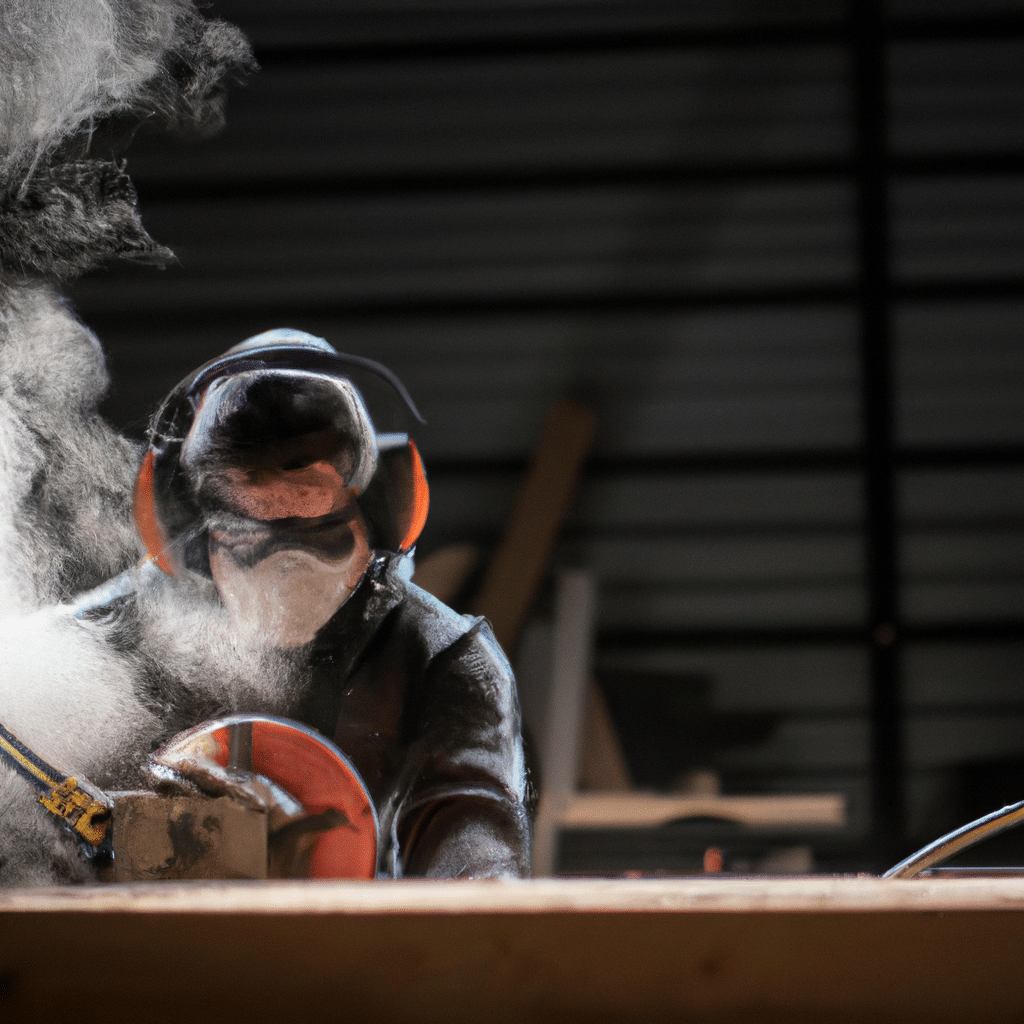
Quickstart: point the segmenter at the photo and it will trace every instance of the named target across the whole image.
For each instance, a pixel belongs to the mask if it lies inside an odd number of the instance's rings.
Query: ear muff
[[[423,464],[415,444],[411,439],[405,438],[405,442],[379,450],[377,471],[363,495],[359,499],[359,505],[371,533],[372,542],[375,547],[398,552],[408,551],[415,543],[425,524],[429,506],[429,489]]]
[[[136,482],[133,505],[133,513],[138,533],[144,544],[148,555],[159,567],[169,574],[173,571],[166,555],[167,540],[157,514],[153,488],[154,452],[150,447],[144,458]]]
[[[253,370],[301,370],[349,380],[352,369],[370,373],[387,383],[418,422],[425,422],[401,380],[385,366],[371,359],[337,352],[325,341],[299,332],[283,332],[290,337],[286,342],[268,340],[265,344],[259,340],[265,337],[271,339],[282,332],[271,331],[234,348],[227,353],[203,365],[178,384],[166,401],[154,424],[154,431],[167,419],[166,412],[173,412],[178,402],[185,400],[194,405],[214,379]]]
[[[429,507],[429,492],[424,465],[414,442],[410,439],[409,443],[412,465],[411,469],[412,479],[412,497],[408,527],[399,547],[399,551],[407,551],[414,545],[426,523]]]

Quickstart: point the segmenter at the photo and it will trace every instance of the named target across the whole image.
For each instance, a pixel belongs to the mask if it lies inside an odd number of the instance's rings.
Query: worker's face
[[[371,560],[370,543],[357,501],[361,484],[371,475],[376,443],[349,406],[349,397],[335,382],[295,375],[273,378],[232,378],[209,389],[183,448],[182,464],[192,478],[197,500],[206,511],[210,566],[214,584],[226,608],[244,630],[281,647],[306,644],[353,592]]]

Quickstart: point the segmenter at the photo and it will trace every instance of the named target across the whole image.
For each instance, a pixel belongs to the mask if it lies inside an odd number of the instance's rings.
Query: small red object
[[[703,856],[703,871],[706,873],[720,873],[723,871],[724,859],[723,852],[720,848],[712,846],[706,849]]]

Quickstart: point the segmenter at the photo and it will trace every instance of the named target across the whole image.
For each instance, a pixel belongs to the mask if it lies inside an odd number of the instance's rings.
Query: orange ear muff
[[[167,540],[157,515],[153,487],[154,465],[154,451],[149,448],[142,463],[137,479],[134,493],[133,512],[137,530],[150,558],[163,570],[169,574],[174,573],[166,556]]]
[[[411,484],[410,519],[405,533],[399,545],[399,551],[407,551],[415,544],[426,522],[429,506],[429,489],[422,460],[414,442],[410,439],[408,444],[411,457]]]
[[[379,452],[376,472],[366,489],[358,499],[360,508],[370,528],[373,547],[403,553],[414,545],[425,524],[429,505],[429,490],[422,461],[413,442],[406,437],[401,443],[383,448]]]

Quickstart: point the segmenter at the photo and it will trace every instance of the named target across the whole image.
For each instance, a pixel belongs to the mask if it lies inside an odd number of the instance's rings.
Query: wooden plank
[[[29,889],[0,889],[0,949],[8,939],[8,931],[24,915],[73,916],[85,926],[108,914],[140,916],[244,915],[254,919],[270,916],[404,915],[453,916],[503,914],[542,916],[553,914],[650,913],[686,914],[963,912],[968,911],[1024,911],[1024,878],[990,878],[893,880],[870,876],[804,876],[788,878],[754,878],[723,875],[654,879],[569,879],[437,881],[415,879],[360,881],[173,881]]]
[[[1024,1017],[1024,975],[1018,964],[1024,939],[1024,880],[950,882],[812,878],[764,881],[721,879],[649,882],[384,883],[254,883],[199,885],[185,883],[0,894],[0,1016],[8,1020],[65,1021],[82,1002],[109,1022],[311,1021],[345,1019],[422,1024],[537,1021],[861,1022],[884,1020],[1008,1024]]]
[[[508,653],[513,651],[544,574],[548,570],[557,534],[576,490],[578,478],[596,428],[596,419],[592,411],[578,403],[562,400],[551,407],[539,444],[510,517],[507,529],[487,571],[474,605],[474,613],[486,616],[490,620],[499,643]]]
[[[576,793],[565,805],[559,817],[561,827],[590,828],[634,828],[655,827],[680,818],[712,817],[754,826],[843,826],[846,821],[845,797],[840,794],[741,796],[678,796],[636,792],[632,793]]]

